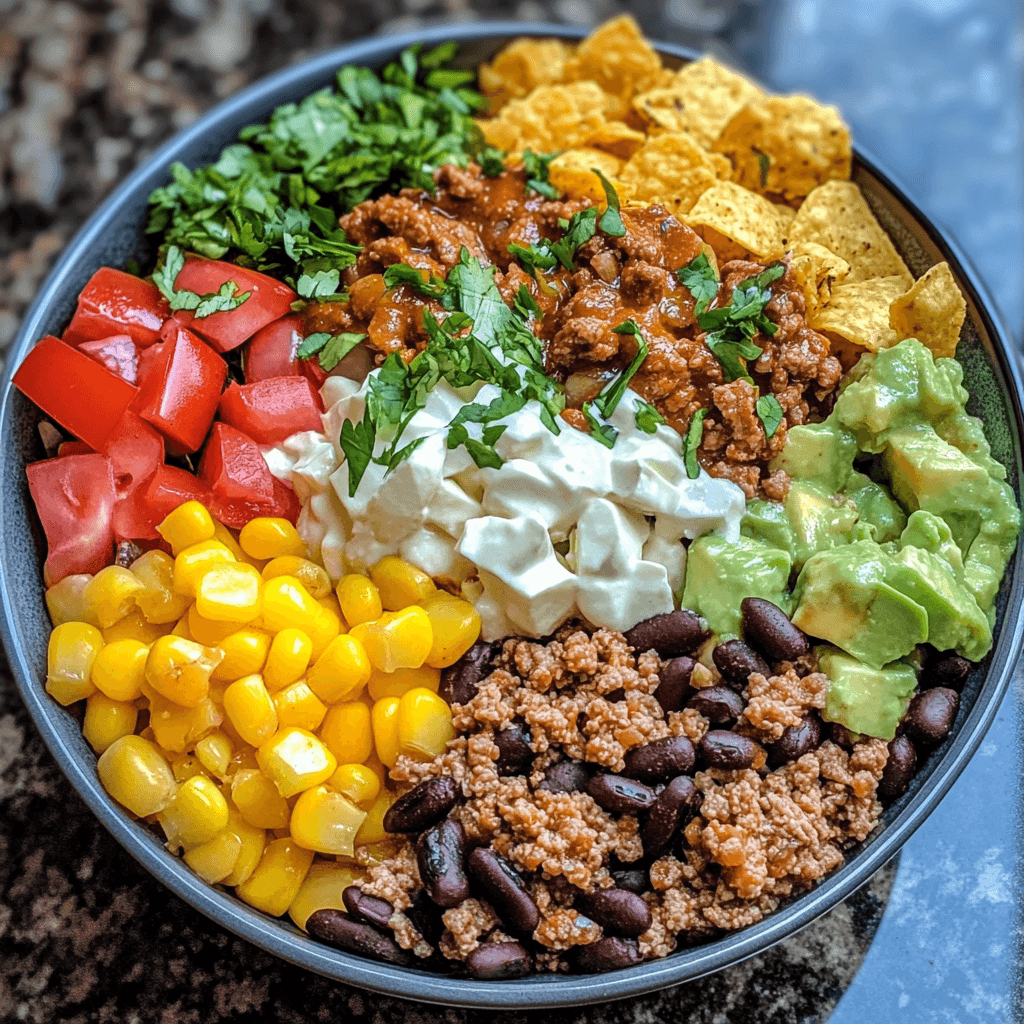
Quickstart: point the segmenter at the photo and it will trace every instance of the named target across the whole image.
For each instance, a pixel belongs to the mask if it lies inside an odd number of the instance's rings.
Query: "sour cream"
[[[372,461],[350,498],[348,469],[338,442],[344,420],[362,420],[368,385],[333,376],[324,384],[324,432],[300,432],[264,454],[272,473],[293,485],[304,507],[297,528],[332,577],[366,570],[385,555],[397,554],[461,591],[481,612],[485,640],[515,634],[545,636],[570,617],[580,615],[595,624],[622,631],[651,616],[673,610],[684,581],[686,540],[714,531],[731,540],[737,539],[746,499],[737,484],[701,473],[696,480],[686,475],[680,434],[665,425],[648,435],[635,425],[638,396],[628,390],[609,422],[620,432],[612,449],[563,423],[557,436],[543,424],[536,401],[501,421],[507,429],[493,446],[505,462],[500,468],[479,468],[464,448],[447,449],[448,424],[468,400],[486,404],[499,395],[491,384],[457,391],[442,380],[409,423],[400,444],[422,439],[410,456],[389,473]],[[378,436],[374,454],[381,455],[391,439]]]

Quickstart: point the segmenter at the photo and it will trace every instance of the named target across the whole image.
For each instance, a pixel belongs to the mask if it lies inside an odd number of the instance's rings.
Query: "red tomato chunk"
[[[208,488],[196,477],[185,470],[173,466],[159,465],[155,472],[139,485],[125,504],[121,525],[129,539],[142,540],[155,540],[159,538],[156,527],[168,514],[186,501],[196,500],[211,508],[212,495]]]
[[[132,385],[138,384],[138,353],[135,344],[129,335],[122,334],[103,339],[81,342],[78,348]]]
[[[322,404],[315,388],[304,376],[280,376],[241,386],[232,383],[224,393],[220,401],[220,416],[224,421],[240,430],[259,445],[275,445],[301,430],[322,430]]]
[[[301,505],[292,488],[273,477],[274,496],[272,502],[254,502],[239,498],[233,499],[224,498],[214,493],[208,507],[212,516],[230,528],[239,529],[254,518],[264,516],[283,518],[295,524],[301,511]]]
[[[76,346],[85,341],[101,339],[120,334],[128,334],[139,347],[156,343],[162,323],[171,315],[168,304],[154,285],[135,276],[112,268],[101,268],[93,275],[80,294],[76,312],[64,335],[64,341]]]
[[[113,528],[116,541],[141,539],[142,535],[136,533],[137,515],[133,498],[138,488],[164,463],[165,445],[162,437],[151,425],[129,410],[114,437],[102,453],[110,460],[114,476],[116,500],[113,515]]]
[[[258,503],[271,503],[274,499],[273,477],[258,446],[242,432],[225,423],[218,422],[214,424],[199,467],[199,477],[217,496],[226,499],[241,499]]]
[[[293,314],[277,320],[258,331],[250,341],[245,359],[245,383],[252,383],[273,377],[299,375],[303,373],[302,364],[304,360],[297,359],[297,351],[303,340],[301,330],[301,317]]]

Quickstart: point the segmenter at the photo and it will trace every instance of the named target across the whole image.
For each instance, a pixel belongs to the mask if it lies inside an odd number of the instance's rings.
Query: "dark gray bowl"
[[[12,347],[4,376],[0,431],[3,512],[0,516],[0,632],[21,694],[44,739],[71,784],[123,847],[173,892],[225,928],[288,961],[321,974],[374,991],[441,1004],[507,1009],[578,1005],[636,995],[700,977],[747,958],[799,930],[852,893],[893,855],[939,802],[974,753],[993,718],[1020,652],[1024,571],[1018,558],[1012,562],[999,596],[995,649],[969,680],[954,732],[928,759],[909,792],[886,811],[882,826],[824,883],[755,926],[661,960],[607,975],[534,977],[509,983],[454,980],[420,971],[376,964],[311,941],[285,920],[267,918],[220,889],[207,886],[109,798],[97,780],[96,759],[71,715],[50,700],[43,690],[49,622],[43,599],[41,567],[46,550],[25,483],[24,466],[44,456],[36,430],[39,412],[10,385],[11,374],[40,336],[61,331],[71,316],[79,290],[100,265],[120,266],[143,251],[142,228],[149,192],[169,180],[168,165],[177,159],[192,167],[212,160],[243,126],[266,119],[274,107],[329,84],[337,67],[348,62],[379,68],[412,42],[434,43],[453,38],[463,43],[460,59],[468,67],[490,57],[509,39],[522,35],[577,37],[582,33],[562,27],[505,23],[453,26],[411,36],[367,40],[335,50],[267,78],[221,104],[161,148],[123,182],[82,229],[54,268],[26,317]],[[916,276],[940,259],[948,260],[968,300],[968,317],[959,351],[972,397],[971,411],[982,417],[995,455],[1007,466],[1010,484],[1020,500],[1022,415],[1022,390],[1007,331],[998,321],[988,293],[954,241],[933,226],[871,158],[859,151],[854,176]],[[693,58],[690,52],[664,44],[659,49],[674,62]]]

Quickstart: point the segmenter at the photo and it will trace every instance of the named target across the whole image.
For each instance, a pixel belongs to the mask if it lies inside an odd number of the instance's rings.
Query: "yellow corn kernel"
[[[452,665],[478,640],[481,628],[481,617],[472,604],[443,591],[439,591],[423,602],[422,606],[429,616],[432,628],[433,642],[425,663],[431,667],[442,668]]]
[[[170,762],[172,773],[176,781],[180,784],[198,775],[209,777],[198,759],[193,754],[177,753],[170,756]]]
[[[192,500],[185,502],[172,511],[156,528],[161,537],[170,545],[174,556],[180,554],[184,549],[201,542],[214,539],[215,533],[215,523],[207,508],[197,501]]]
[[[314,662],[318,660],[333,640],[342,633],[342,624],[340,614],[332,608],[323,603],[329,599],[324,599],[318,603],[320,610],[307,631],[312,646],[311,659]]]
[[[240,814],[250,825],[265,829],[287,828],[291,812],[287,801],[278,792],[272,781],[258,769],[247,769],[236,772],[231,781],[231,797]]]
[[[180,785],[173,801],[161,814],[159,819],[167,838],[169,849],[206,843],[228,825],[228,804],[216,783],[204,775],[195,775]]]
[[[220,780],[224,780],[228,774],[235,748],[234,744],[231,739],[222,732],[216,732],[208,735],[199,740],[195,746],[195,753],[200,762],[209,773]]]
[[[205,843],[186,851],[183,858],[190,868],[206,883],[212,885],[222,881],[231,873],[237,863],[242,850],[242,841],[236,834],[225,830]]]
[[[336,596],[333,592],[329,592],[327,595],[316,598],[321,607],[330,611],[333,615],[337,617],[339,625],[339,632],[343,632],[347,631],[347,627],[343,619],[340,604]]]
[[[272,695],[272,699],[277,711],[279,728],[294,726],[312,732],[319,728],[327,713],[327,708],[312,692],[303,679]]]
[[[373,668],[367,687],[367,691],[371,699],[375,701],[387,697],[400,697],[410,690],[416,688],[425,688],[437,693],[440,683],[440,670],[423,664],[420,668],[399,669],[391,673],[383,673]]]
[[[206,618],[198,611],[198,604],[194,604],[189,607],[185,620],[188,628],[188,638],[209,647],[219,647],[225,639],[238,629],[239,623],[230,621],[218,621]]]
[[[280,838],[267,844],[257,867],[247,879],[236,887],[236,895],[249,905],[275,917],[283,914],[295,898],[313,860],[313,852],[298,845],[292,838]]]
[[[272,692],[279,690],[301,679],[305,673],[310,661],[312,652],[312,644],[309,638],[303,631],[293,628],[289,628],[281,631],[274,637],[263,673],[268,690]]]
[[[148,646],[152,644],[158,638],[171,632],[171,625],[152,623],[146,620],[139,608],[135,608],[112,626],[102,629],[103,638],[107,644],[126,639],[136,640]]]
[[[316,621],[323,609],[294,576],[280,576],[267,581],[263,587],[263,626],[268,632],[275,633],[288,628],[295,628],[303,631],[309,636]]]
[[[378,619],[383,612],[381,597],[376,585],[367,577],[360,574],[350,574],[342,577],[337,586],[336,591],[342,614],[349,628]]]
[[[223,654],[219,649],[210,648],[179,636],[169,635],[157,639],[150,649],[146,664],[145,681],[155,690],[168,699],[185,707],[194,707],[207,696],[211,673],[223,659]]]
[[[285,575],[294,577],[300,581],[311,596],[318,600],[331,592],[331,583],[330,578],[324,569],[309,559],[298,555],[283,555],[271,559],[264,567],[261,574],[264,581]]]
[[[327,784],[350,799],[358,807],[365,810],[371,807],[381,789],[381,781],[375,772],[363,764],[349,763],[351,764],[341,764],[328,781]]]
[[[97,753],[103,753],[115,740],[134,732],[137,718],[137,709],[133,703],[113,700],[102,693],[94,693],[87,699],[85,716],[82,728],[83,735]]]
[[[382,787],[386,786],[388,779],[388,773],[387,769],[380,760],[375,750],[364,762],[364,766],[376,775]]]
[[[287,520],[282,518],[259,517],[252,520],[242,527],[238,539],[242,550],[253,558],[262,559],[274,559],[278,557],[290,555],[305,557],[307,553],[306,546],[295,527]]]
[[[405,754],[420,760],[430,760],[445,751],[448,741],[454,737],[451,708],[438,694],[425,689],[414,689],[405,694],[400,700],[397,715],[398,749],[400,754]]]
[[[172,623],[181,618],[188,608],[189,598],[173,590],[174,559],[161,550],[152,550],[145,553],[132,563],[131,569],[143,585],[143,590],[136,594],[136,604],[147,621],[156,624]]]
[[[426,611],[421,607],[414,605],[398,611],[385,613],[378,620],[353,627],[349,635],[359,640],[363,645],[371,663],[381,672],[390,673],[402,668],[418,668],[422,666],[433,645],[433,635],[431,621]]]
[[[355,838],[355,844],[360,847],[378,843],[382,843],[394,838],[392,834],[385,831],[383,827],[383,819],[389,809],[396,799],[396,795],[382,788],[367,814],[366,818]]]
[[[145,817],[163,811],[173,800],[177,787],[169,765],[155,744],[141,736],[127,735],[116,740],[100,755],[97,765],[99,779],[112,798],[139,817]]]
[[[259,673],[263,670],[273,639],[271,635],[262,630],[249,626],[235,631],[220,641],[217,645],[224,655],[224,659],[213,672],[212,679],[220,681],[232,681],[250,675]]]
[[[331,704],[344,699],[358,696],[370,677],[371,666],[365,650],[360,642],[350,634],[342,634],[334,639],[309,671],[307,681],[310,688],[324,703]]]
[[[96,688],[91,679],[92,668],[96,658],[104,645],[102,635],[97,628],[84,623],[70,622],[59,625],[51,632],[48,643],[46,691],[59,703],[65,706],[92,695]]]
[[[224,692],[224,710],[232,725],[246,743],[258,747],[274,735],[278,727],[276,710],[261,676],[254,674],[235,681]]]
[[[90,574],[77,574],[66,577],[45,591],[45,599],[52,623],[55,627],[67,622],[83,622],[98,628],[100,624],[88,607],[84,595],[85,588],[93,578]]]
[[[122,566],[112,565],[100,570],[85,587],[83,594],[86,604],[102,628],[111,626],[125,616],[135,605],[137,595],[144,590],[144,585],[131,570]]]
[[[342,895],[343,891],[363,877],[364,873],[357,868],[330,862],[315,860],[312,864],[294,899],[288,909],[288,913],[295,925],[304,931],[307,919],[315,912],[322,909],[333,909],[344,910]]]
[[[428,597],[436,591],[436,586],[429,575],[417,567],[397,556],[386,556],[370,569],[370,576],[379,592],[383,608],[388,611],[396,611],[418,603]]]
[[[354,856],[354,839],[366,816],[366,812],[359,809],[345,796],[326,785],[321,785],[306,790],[300,794],[292,810],[289,826],[292,838],[301,846],[322,854]]]
[[[255,749],[245,745],[237,749],[232,759],[228,774],[232,774],[240,770],[259,768]]]
[[[235,623],[250,622],[259,616],[262,602],[262,582],[259,572],[250,565],[236,562],[214,566],[203,575],[197,587],[195,608],[204,618],[215,621]]]
[[[157,742],[165,751],[182,752],[192,747],[202,739],[224,724],[222,715],[215,704],[207,697],[190,709],[168,700],[156,692],[150,700],[150,727]]]
[[[335,772],[337,765],[336,760],[324,743],[310,732],[296,727],[288,727],[282,729],[257,750],[257,761],[264,774],[273,781],[282,797],[287,798],[326,781]]]
[[[236,836],[241,842],[241,852],[230,874],[221,881],[228,886],[236,886],[244,882],[252,875],[262,856],[266,843],[266,830],[249,825],[234,805],[229,802],[229,817],[226,831]]]
[[[358,700],[338,703],[329,708],[319,733],[320,738],[335,757],[339,764],[364,762],[373,750],[373,737],[370,708],[364,702]]]
[[[398,723],[398,712],[400,699],[389,697],[376,701],[371,710],[371,719],[375,750],[380,761],[389,768],[394,766],[399,755]]]
[[[236,560],[230,549],[225,545],[215,540],[207,540],[190,546],[179,553],[174,559],[173,578],[173,588],[176,593],[191,598],[195,598],[199,582],[206,573],[216,565],[235,564]]]
[[[91,682],[107,697],[116,701],[134,701],[140,696],[148,654],[147,644],[131,639],[123,639],[108,643],[97,653],[91,668]]]
[[[394,857],[398,853],[400,846],[394,842],[394,836],[386,840],[378,843],[357,843],[357,856],[360,866],[368,867],[374,866]],[[364,830],[367,824],[364,823]]]
[[[187,613],[174,625],[170,635],[178,636],[184,639],[192,640],[193,638],[188,623],[188,615]]]

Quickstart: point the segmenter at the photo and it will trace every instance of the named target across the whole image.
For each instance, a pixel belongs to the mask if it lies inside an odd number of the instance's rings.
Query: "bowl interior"
[[[3,513],[0,517],[0,629],[18,686],[44,738],[70,782],[120,843],[174,892],[221,925],[289,961],[327,976],[377,991],[443,1004],[511,1009],[580,1004],[634,995],[701,976],[748,957],[799,929],[849,895],[895,853],[948,789],[982,738],[1008,682],[1021,645],[1022,572],[1015,557],[999,594],[995,649],[969,679],[954,733],[929,757],[906,794],[885,811],[882,826],[848,856],[846,864],[814,889],[755,926],[659,961],[609,975],[534,977],[515,982],[452,981],[423,972],[376,964],[312,942],[286,921],[266,918],[227,893],[202,884],[179,859],[170,855],[150,832],[127,817],[104,793],[96,777],[95,758],[72,715],[52,702],[43,691],[49,623],[40,571],[46,548],[27,490],[24,465],[44,457],[37,429],[40,412],[10,385],[10,375],[38,337],[61,332],[72,314],[78,292],[97,268],[139,258],[145,268],[151,247],[143,235],[147,196],[167,179],[171,160],[194,166],[211,161],[244,125],[264,120],[275,107],[331,83],[334,70],[344,62],[380,67],[409,43],[461,39],[460,62],[470,67],[493,55],[508,39],[525,34],[579,36],[565,27],[512,25],[449,26],[414,38],[391,37],[342,48],[268,78],[222,104],[168,143],[127,179],[81,231],[52,272],[14,340],[4,382],[0,429]],[[971,395],[969,411],[982,418],[995,456],[1007,467],[1009,483],[1020,501],[1021,461],[1021,388],[1005,332],[991,315],[992,304],[954,243],[936,230],[868,157],[859,153],[854,177],[916,277],[939,260],[948,260],[968,300],[968,316],[958,354]],[[677,47],[659,45],[666,57],[676,63],[694,56]]]

